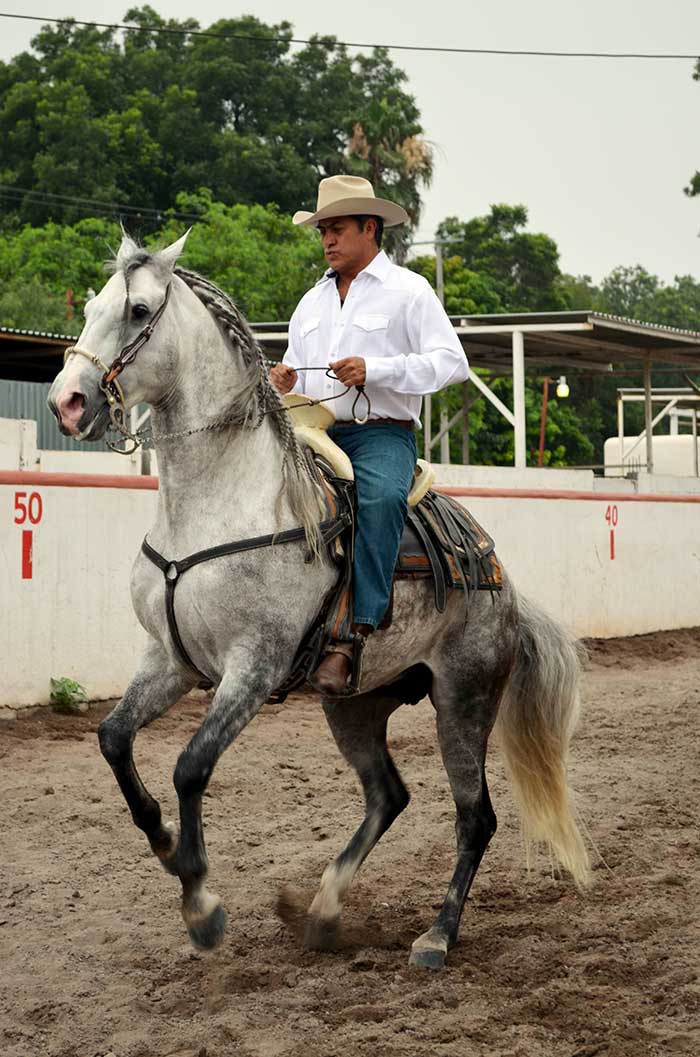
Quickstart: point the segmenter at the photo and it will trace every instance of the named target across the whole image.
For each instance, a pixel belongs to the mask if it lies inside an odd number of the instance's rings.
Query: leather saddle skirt
[[[437,610],[444,611],[448,589],[454,588],[470,592],[477,590],[501,591],[502,585],[501,567],[495,554],[495,543],[468,511],[454,500],[430,489],[417,506],[409,511],[401,542],[394,579],[411,579],[433,577],[435,584],[435,599]]]

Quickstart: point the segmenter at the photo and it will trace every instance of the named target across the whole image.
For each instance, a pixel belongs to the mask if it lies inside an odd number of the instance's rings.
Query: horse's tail
[[[587,848],[574,815],[567,778],[567,763],[569,743],[578,719],[582,648],[558,623],[529,601],[519,598],[520,636],[515,666],[504,693],[499,714],[500,740],[521,818],[527,849],[536,841],[546,841],[562,866],[570,872],[577,885],[582,887],[590,881],[590,866]]]

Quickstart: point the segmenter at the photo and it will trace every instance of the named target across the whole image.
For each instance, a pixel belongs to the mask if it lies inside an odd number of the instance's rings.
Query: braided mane
[[[267,411],[273,411],[269,419],[283,449],[283,487],[287,494],[291,509],[303,525],[310,548],[316,556],[320,550],[319,522],[326,513],[322,493],[312,473],[305,453],[298,444],[290,416],[286,410],[278,392],[269,379],[265,355],[244,317],[230,297],[213,283],[196,273],[177,266],[174,271],[216,319],[229,346],[243,360],[245,380],[230,409],[222,417],[229,423],[259,428]]]

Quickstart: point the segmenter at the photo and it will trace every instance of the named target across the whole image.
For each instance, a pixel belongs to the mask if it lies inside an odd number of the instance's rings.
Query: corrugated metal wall
[[[85,450],[84,446],[59,432],[55,419],[48,409],[46,402],[51,383],[26,382],[0,379],[0,418],[21,419],[33,420],[37,422],[37,445],[40,450]],[[96,450],[107,450],[104,440],[91,445]]]

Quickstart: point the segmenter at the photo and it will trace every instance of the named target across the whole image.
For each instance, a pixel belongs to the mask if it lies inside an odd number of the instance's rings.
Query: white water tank
[[[682,477],[694,477],[696,473],[693,455],[693,437],[690,433],[685,435],[654,435],[652,441],[654,473]],[[620,445],[618,437],[609,437],[604,444],[605,476],[621,476],[627,473],[646,469],[646,440],[642,439],[627,458],[627,454],[636,442],[637,437],[625,437],[623,442],[625,457],[620,460]],[[697,446],[700,460],[700,437],[695,442]],[[624,461],[624,469],[618,465]]]

